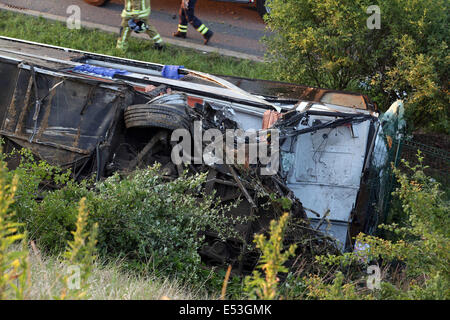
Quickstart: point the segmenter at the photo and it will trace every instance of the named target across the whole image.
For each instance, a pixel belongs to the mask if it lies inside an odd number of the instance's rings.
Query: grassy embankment
[[[115,56],[169,65],[182,65],[190,69],[216,74],[229,75],[252,78],[268,79],[272,78],[270,72],[265,64],[248,60],[222,56],[215,53],[200,53],[194,50],[179,47],[168,44],[165,50],[161,51],[154,50],[150,41],[130,37],[128,52],[123,53],[115,48],[117,35],[101,31],[82,28],[78,30],[70,30],[63,23],[0,10],[0,35],[86,51]]]

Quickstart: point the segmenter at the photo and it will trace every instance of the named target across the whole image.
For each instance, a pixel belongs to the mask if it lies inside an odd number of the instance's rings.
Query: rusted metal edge
[[[91,151],[81,149],[67,146],[58,144],[57,143],[38,141],[40,140],[34,140],[33,143],[47,146],[55,148],[69,151],[85,155],[90,155]],[[2,130],[0,130],[0,135],[2,135],[11,138],[22,140],[29,143],[29,137],[25,137],[12,134],[9,132]]]

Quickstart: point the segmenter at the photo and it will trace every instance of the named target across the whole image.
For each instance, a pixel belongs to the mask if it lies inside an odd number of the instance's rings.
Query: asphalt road
[[[262,57],[264,53],[264,47],[259,40],[265,33],[265,25],[261,18],[258,14],[254,5],[222,2],[211,0],[199,0],[196,7],[196,16],[202,20],[215,34],[208,46],[219,48]],[[77,4],[81,9],[81,20],[116,27],[121,23],[120,14],[123,8],[123,0],[112,0],[106,5],[102,7],[91,6],[80,0],[0,0],[0,3],[60,16],[68,16],[66,11],[69,5]],[[172,33],[177,30],[178,20],[178,12],[181,0],[151,0],[152,12],[150,17],[153,24],[163,37],[172,37]],[[184,40],[197,45],[201,48],[203,41],[202,36],[190,25],[188,31],[188,39]]]

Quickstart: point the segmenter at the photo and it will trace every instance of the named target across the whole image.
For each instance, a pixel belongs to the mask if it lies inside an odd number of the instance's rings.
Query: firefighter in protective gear
[[[204,39],[205,46],[209,41],[213,35],[213,32],[201,22],[201,20],[197,18],[194,14],[195,7],[197,0],[182,0],[180,9],[179,14],[179,21],[178,30],[172,35],[175,37],[186,38],[188,23],[190,23],[197,31],[201,33]]]
[[[118,38],[116,47],[122,50],[126,50],[128,46],[127,39],[132,31],[139,33],[146,32],[154,43],[155,48],[159,50],[163,48],[162,43],[162,38],[155,28],[150,24],[149,17],[151,11],[150,6],[150,0],[125,0],[124,10],[121,13],[122,21],[119,38]]]

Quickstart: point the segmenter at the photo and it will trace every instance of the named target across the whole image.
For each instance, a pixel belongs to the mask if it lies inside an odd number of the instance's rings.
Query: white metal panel
[[[295,144],[295,161],[288,178],[288,185],[305,206],[321,214],[330,209],[329,219],[348,222],[357,197],[365,156],[370,125],[370,120],[361,123],[329,129],[324,129],[311,133],[299,135]],[[309,127],[317,120],[323,121],[329,121],[333,118],[320,116],[310,116]],[[306,128],[306,125],[301,125],[299,129]]]
[[[307,184],[301,184],[298,183],[294,184],[288,184],[288,186],[302,203],[305,208],[311,209],[320,214],[321,218],[327,210],[331,210],[328,216],[331,219],[341,221],[348,221],[354,204],[355,202],[358,190],[353,188]],[[316,215],[307,210],[306,212],[309,218],[314,218]]]

